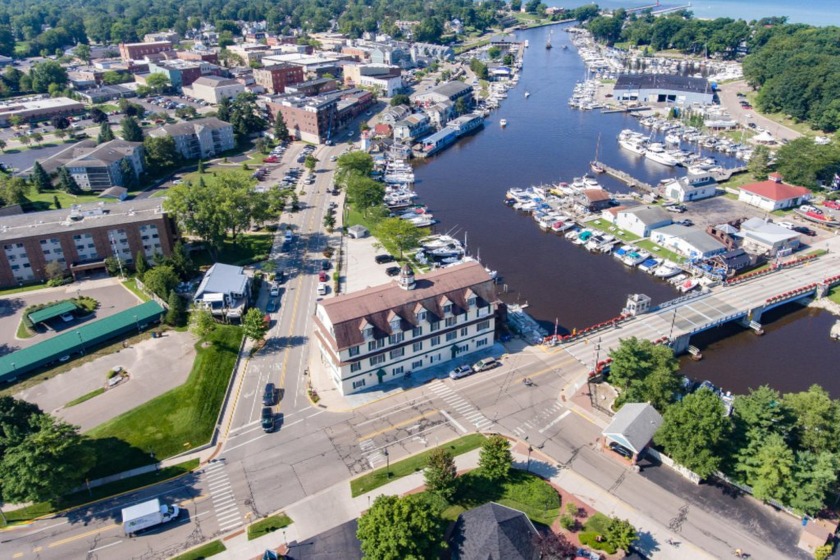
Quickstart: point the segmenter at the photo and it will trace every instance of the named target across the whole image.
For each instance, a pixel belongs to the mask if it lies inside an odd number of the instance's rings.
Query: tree
[[[5,205],[21,204],[26,202],[26,197],[31,189],[31,184],[24,178],[16,176],[4,176],[0,175],[0,197]]]
[[[121,270],[121,266],[120,262],[118,258],[113,256],[109,256],[104,259],[106,270],[110,276],[116,276],[120,274]],[[52,261],[57,264],[59,264],[55,261]]]
[[[410,97],[405,94],[397,94],[391,97],[390,106],[394,107],[402,105],[410,105]]]
[[[179,281],[178,277],[173,268],[167,265],[159,265],[145,272],[143,276],[143,282],[148,289],[162,299],[168,300],[170,293],[173,292]]]
[[[837,433],[837,423],[840,418],[837,401],[833,401],[826,390],[815,384],[810,387],[808,391],[785,394],[784,399],[784,404],[791,412],[794,418],[794,435],[798,440],[801,446],[816,453],[823,451],[838,451]]]
[[[144,251],[138,251],[135,258],[135,271],[140,279],[142,280],[149,267]]]
[[[143,140],[146,168],[151,175],[161,175],[173,169],[182,162],[182,158],[176,147],[174,139],[170,135],[158,137],[147,137]]]
[[[63,207],[62,206],[59,199],[57,195],[54,195],[53,198],[53,204],[56,210],[57,209],[61,209]]]
[[[164,72],[155,72],[148,75],[146,79],[146,84],[154,93],[158,94],[166,91],[170,88],[171,84],[169,77]]]
[[[23,400],[19,400],[9,396],[0,396],[0,457],[5,455],[7,449],[17,446],[29,435],[38,429],[37,417],[43,414],[40,408],[36,405]]]
[[[48,92],[51,85],[55,85],[62,89],[66,86],[68,79],[67,71],[57,61],[47,60],[33,65],[29,74],[32,89],[39,93],[44,93]]]
[[[399,250],[399,258],[403,258],[404,252],[419,246],[419,240],[429,234],[428,228],[418,228],[408,221],[400,218],[387,218],[379,223],[376,227],[376,235],[382,240]]]
[[[747,165],[748,170],[754,177],[758,181],[766,180],[769,172],[770,156],[770,151],[768,147],[763,145],[759,145],[754,148],[753,153]]]
[[[612,359],[609,375],[610,383],[623,390],[618,399],[619,405],[628,402],[649,402],[662,412],[674,399],[681,387],[681,380],[678,374],[678,363],[670,347],[654,344],[650,341],[632,337],[621,341],[620,345],[609,354]]]
[[[122,177],[122,186],[130,190],[135,189],[138,185],[138,178],[134,167],[130,161],[124,158],[120,162],[119,166]]]
[[[830,492],[836,485],[840,463],[836,455],[827,451],[816,453],[808,451],[800,451],[797,455],[794,479],[791,484],[789,499],[789,505],[797,511],[814,516],[824,509]]]
[[[70,126],[70,122],[68,118],[63,116],[55,116],[50,119],[50,124],[57,130],[62,130],[67,128]]]
[[[132,142],[143,142],[143,132],[139,124],[135,118],[127,116],[121,120],[121,135],[124,140]]]
[[[80,60],[86,64],[90,63],[91,57],[91,49],[89,45],[85,44],[78,44],[74,49],[74,55]]]
[[[427,465],[424,472],[424,478],[427,489],[448,501],[455,494],[457,479],[457,471],[453,456],[449,451],[444,448],[436,448],[430,452]]]
[[[103,121],[100,126],[100,131],[97,137],[97,143],[100,144],[110,141],[114,139],[114,135],[109,122],[107,121]]]
[[[108,115],[100,109],[94,106],[89,112],[90,117],[93,122],[97,124],[100,124],[104,122],[108,121]]]
[[[556,533],[552,529],[548,529],[534,535],[534,547],[537,552],[537,557],[541,560],[566,560],[576,555],[577,547],[566,538],[565,535]]]
[[[753,478],[747,482],[753,487],[753,496],[760,500],[776,499],[782,501],[786,499],[790,481],[794,470],[794,454],[779,434],[769,434],[763,444],[750,462],[753,467]]]
[[[438,557],[443,545],[445,522],[441,517],[439,508],[422,495],[411,495],[404,497],[382,495],[377,497],[370,509],[359,519],[357,534],[365,558],[371,560],[421,560]]]
[[[170,265],[181,279],[186,279],[194,275],[197,269],[182,241],[178,240],[175,243],[170,254],[166,259],[164,264]]]
[[[611,518],[609,523],[606,528],[604,537],[608,543],[619,549],[629,552],[630,548],[638,537],[636,530],[629,521],[616,518]]]
[[[485,477],[491,480],[498,481],[504,480],[508,477],[512,463],[512,456],[508,440],[500,435],[496,434],[488,437],[482,444],[479,456],[478,470]]]
[[[305,159],[304,165],[311,174],[315,169],[319,160],[312,155],[308,155]]]
[[[18,136],[18,141],[27,146],[32,143],[32,139],[29,135],[25,134],[24,134],[19,137]]]
[[[40,132],[32,132],[30,136],[33,142],[40,146],[43,141],[44,137],[43,136]]]
[[[685,397],[680,401],[667,408],[663,416],[663,422],[655,436],[656,443],[663,446],[666,453],[677,462],[705,478],[715,473],[720,467],[722,446],[726,442],[731,426],[724,414],[724,408],[720,399],[708,389],[703,389]]]
[[[172,290],[167,301],[169,307],[165,316],[165,321],[168,325],[176,327],[184,326],[186,314],[186,307],[183,298],[174,290]]]
[[[15,503],[48,501],[66,493],[80,484],[95,462],[95,456],[91,447],[84,442],[76,427],[42,413],[37,418],[38,429],[26,437],[18,445],[6,450],[0,463],[4,474],[2,481],[2,491],[4,500]]]
[[[216,328],[217,324],[209,310],[205,309],[196,309],[190,315],[190,331],[197,335],[199,338],[203,339],[210,335]]]
[[[382,203],[385,192],[383,184],[374,180],[367,176],[357,175],[352,175],[348,181],[347,186],[347,193],[348,197],[356,209],[366,215],[368,214],[368,210],[373,207],[378,206]]]
[[[227,97],[223,97],[219,103],[217,107],[217,117],[221,120],[228,122],[230,122],[232,109],[231,104],[231,99]]]
[[[268,326],[265,321],[263,312],[259,308],[251,307],[246,313],[242,322],[242,326],[245,336],[255,341],[263,340],[267,331]]]
[[[818,547],[814,550],[814,560],[827,560],[831,555],[833,551],[833,544],[827,544],[822,546]]]
[[[7,142],[4,140],[0,139],[0,151],[5,152],[5,149],[7,145]]]
[[[42,192],[45,190],[52,188],[52,183],[50,178],[40,163],[41,162],[36,161],[33,166],[33,170],[31,178],[38,192]]]
[[[289,132],[281,112],[278,110],[275,116],[274,123],[274,135],[277,140],[286,140],[289,136]]]
[[[60,189],[69,194],[79,194],[81,191],[80,187],[72,176],[67,168],[62,166],[59,170],[58,176]]]
[[[488,49],[487,53],[489,57],[493,60],[497,59],[501,56],[502,52],[500,47],[496,46],[492,46]]]
[[[232,126],[239,142],[243,142],[253,133],[267,129],[267,122],[260,116],[262,113],[256,103],[256,96],[248,92],[238,94],[230,106],[230,116],[229,121]]]
[[[356,175],[368,178],[373,170],[373,157],[366,153],[361,151],[352,151],[339,157],[336,164],[336,169],[335,180],[336,184],[346,188],[347,183],[351,176]]]

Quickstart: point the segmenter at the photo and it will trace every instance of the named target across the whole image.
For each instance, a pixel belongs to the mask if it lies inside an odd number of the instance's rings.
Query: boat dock
[[[730,180],[732,176],[738,174],[743,173],[747,171],[747,166],[734,167],[736,168],[725,169],[715,174],[715,178],[717,182],[721,183]]]
[[[646,111],[651,109],[651,107],[643,106],[638,107],[627,107],[603,109],[601,112],[602,114],[621,113],[626,113]]]
[[[633,177],[629,174],[625,172],[607,165],[601,162],[598,162],[605,170],[607,174],[623,182],[632,188],[644,191],[648,193],[655,193],[656,191],[655,187],[647,183],[641,181]]]

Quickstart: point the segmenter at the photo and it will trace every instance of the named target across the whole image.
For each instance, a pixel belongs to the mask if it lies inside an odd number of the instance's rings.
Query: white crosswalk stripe
[[[486,418],[478,409],[452,389],[439,380],[437,380],[431,384],[431,390],[441,398],[445,403],[451,407],[454,412],[466,419],[480,430],[486,429],[494,424],[493,422]]]
[[[221,531],[227,531],[238,527],[243,524],[242,516],[235,498],[224,462],[215,462],[205,468],[205,480],[213,505],[214,512]]]
[[[365,439],[359,443],[363,455],[374,470],[379,465],[385,462],[385,456],[381,450],[376,450],[375,442],[371,439]]]
[[[560,402],[554,402],[529,419],[524,421],[518,426],[512,429],[514,433],[518,437],[523,439],[530,435],[539,434],[550,434],[552,429],[556,430],[559,423],[570,414],[570,411],[563,406]]]

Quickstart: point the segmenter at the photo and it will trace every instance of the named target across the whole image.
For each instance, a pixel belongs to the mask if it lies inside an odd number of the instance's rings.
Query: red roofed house
[[[345,395],[370,389],[384,382],[400,379],[408,372],[416,371],[481,350],[489,349],[494,342],[496,296],[493,281],[483,266],[475,261],[435,270],[416,278],[406,264],[395,282],[319,301],[315,316],[315,334],[322,361],[341,394]]]
[[[769,212],[780,209],[796,207],[808,201],[811,197],[811,191],[804,187],[790,185],[783,182],[780,174],[773,172],[766,181],[748,184],[741,187],[738,200]]]

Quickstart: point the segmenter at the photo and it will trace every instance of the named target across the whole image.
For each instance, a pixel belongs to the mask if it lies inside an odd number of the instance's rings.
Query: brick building
[[[119,48],[120,56],[124,61],[133,60],[138,60],[142,59],[146,56],[172,50],[172,43],[169,41],[157,41],[155,42],[133,43],[120,43]]]
[[[90,203],[57,210],[0,217],[0,287],[4,288],[28,283],[41,282],[47,280],[46,267],[48,263],[57,262],[77,279],[91,272],[101,272],[105,267],[104,258],[117,256],[125,266],[132,265],[138,252],[142,252],[150,260],[157,253],[169,255],[177,236],[175,222],[162,210],[162,200],[151,198],[115,204]]]
[[[285,63],[280,63],[267,66],[263,68],[254,69],[253,75],[256,83],[264,87],[269,93],[276,94],[280,94],[285,93],[286,87],[290,85],[299,83],[304,80],[304,75],[303,68],[299,66]]]

